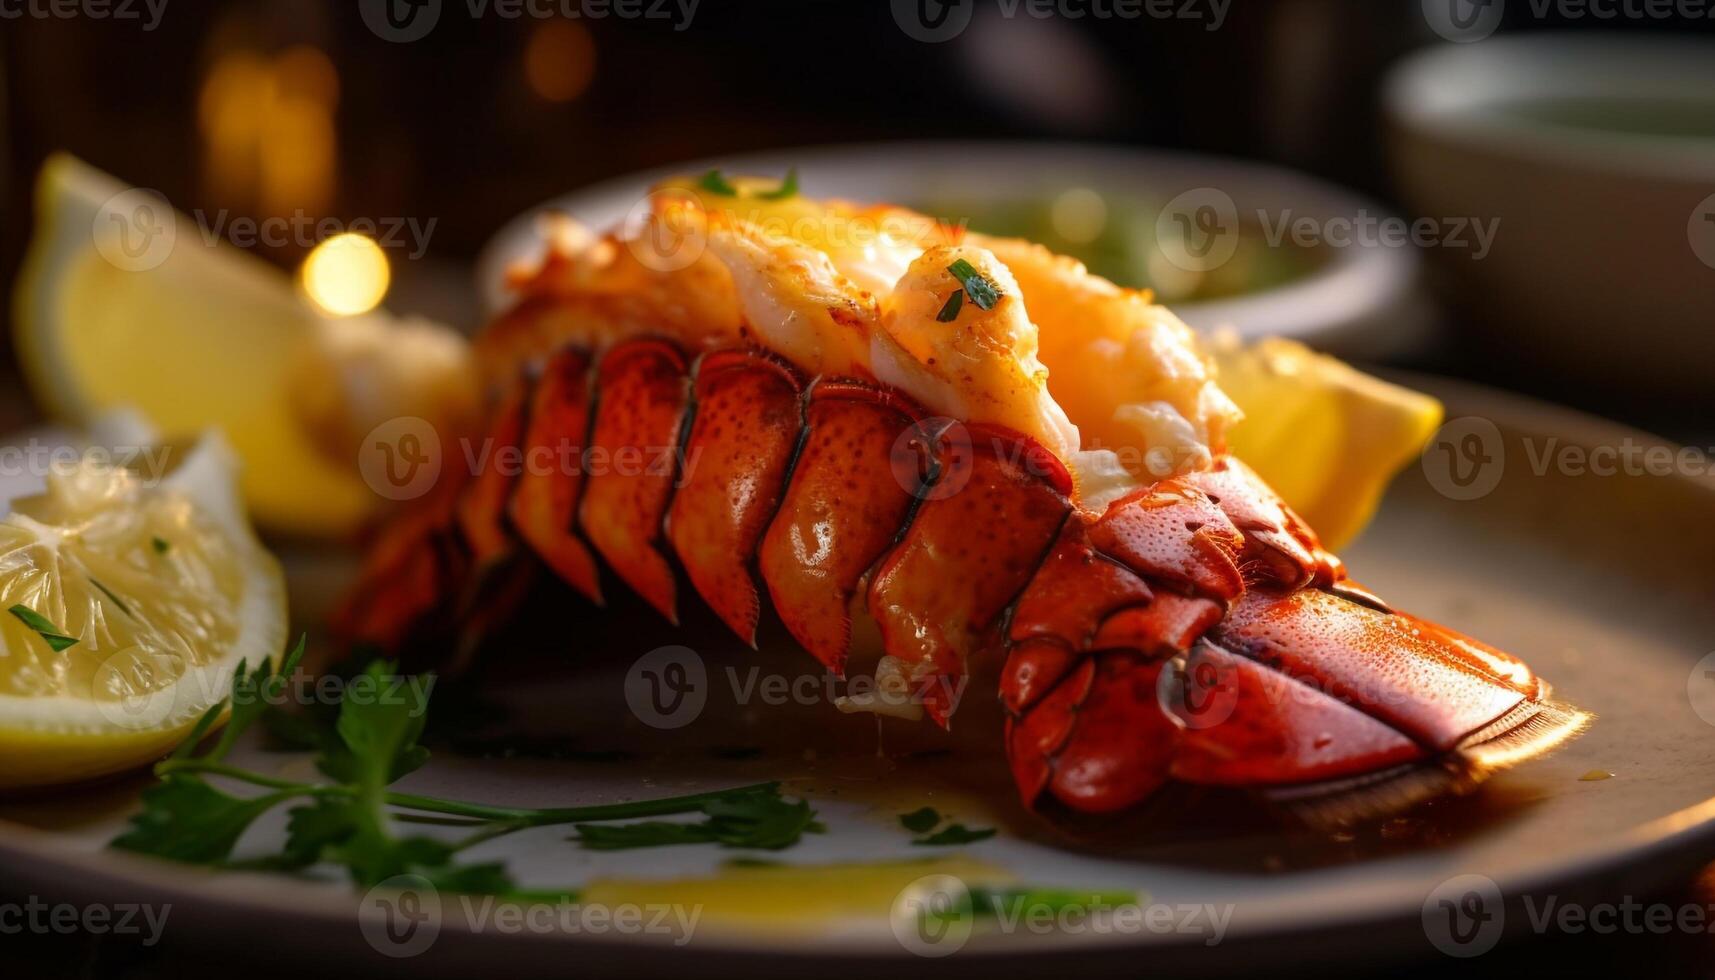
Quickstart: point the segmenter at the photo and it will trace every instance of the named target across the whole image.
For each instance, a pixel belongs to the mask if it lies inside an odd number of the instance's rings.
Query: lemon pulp
[[[44,494],[18,502],[0,522],[0,786],[39,785],[87,778],[145,763],[173,746],[207,708],[227,695],[236,665],[279,654],[285,640],[285,591],[278,566],[251,534],[233,488],[231,451],[212,439],[189,452],[178,468],[158,483],[134,471],[88,457],[49,473]]]

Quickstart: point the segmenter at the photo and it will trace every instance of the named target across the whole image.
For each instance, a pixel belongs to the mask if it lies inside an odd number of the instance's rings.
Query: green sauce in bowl
[[[1153,289],[1159,301],[1170,304],[1224,299],[1265,291],[1306,278],[1327,263],[1326,249],[1296,244],[1289,235],[1272,245],[1263,227],[1241,214],[1236,251],[1228,261],[1203,273],[1188,270],[1170,263],[1157,242],[1157,219],[1166,201],[1142,196],[1100,195],[1086,188],[1071,188],[1036,198],[1001,199],[983,202],[942,199],[917,202],[914,207],[943,221],[994,236],[1025,238],[1082,261],[1091,271],[1124,286]]]

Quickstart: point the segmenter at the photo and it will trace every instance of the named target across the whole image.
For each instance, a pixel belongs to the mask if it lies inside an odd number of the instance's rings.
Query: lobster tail
[[[494,407],[477,473],[454,474],[385,531],[338,623],[348,636],[396,648],[434,630],[479,635],[510,613],[527,570],[542,565],[591,600],[602,600],[599,564],[670,619],[676,615],[683,580],[747,643],[770,606],[793,638],[836,675],[845,673],[860,617],[874,624],[894,700],[842,704],[948,724],[966,684],[970,659],[1005,648],[1000,697],[1007,714],[1006,749],[1022,800],[1102,813],[1132,807],[1170,780],[1254,790],[1314,820],[1337,820],[1398,808],[1543,751],[1577,731],[1587,716],[1549,700],[1549,688],[1516,658],[1394,610],[1346,578],[1342,564],[1251,470],[1227,456],[1205,470],[1141,487],[1096,514],[1078,507],[1073,479],[1060,460],[1030,437],[993,425],[933,417],[899,391],[863,379],[815,378],[757,348],[716,349],[694,359],[669,339],[621,340],[598,359],[581,346],[558,349],[502,389]]]

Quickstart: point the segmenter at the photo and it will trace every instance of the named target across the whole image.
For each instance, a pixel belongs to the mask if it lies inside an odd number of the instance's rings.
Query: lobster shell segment
[[[1036,571],[1072,509],[1072,484],[1062,465],[1025,436],[995,427],[939,422],[943,424],[917,428],[935,465],[916,493],[923,498],[903,537],[877,570],[868,595],[869,611],[879,625],[886,653],[910,665],[916,698],[936,723],[946,726],[965,685],[967,660],[986,644],[987,635]]]
[[[916,425],[919,415],[915,406],[875,386],[852,381],[824,380],[812,385],[805,405],[802,441],[780,507],[763,538],[758,555],[759,566],[777,614],[794,639],[836,675],[843,676],[851,645],[853,605],[870,570],[896,541],[915,504],[914,484],[893,478],[894,450]]]
[[[597,565],[590,548],[573,531],[575,509],[585,480],[585,444],[590,422],[589,410],[591,358],[587,349],[566,346],[545,362],[531,399],[523,446],[525,463],[507,510],[514,531],[563,581],[599,605],[603,601]]]
[[[688,405],[688,362],[681,350],[669,341],[635,340],[611,348],[602,360],[597,373],[597,411],[590,438],[589,470],[578,516],[579,528],[620,579],[670,621],[677,623],[675,573],[662,549],[663,522],[673,490],[681,428]]]
[[[1588,716],[1549,700],[1549,688],[1516,659],[1438,626],[1396,613],[1344,580],[1339,563],[1252,472],[1229,459],[1211,471],[1161,483],[1117,501],[1101,516],[1079,512],[1020,600],[1008,635],[1011,647],[1002,676],[1002,700],[1009,712],[1008,748],[1018,787],[1027,805],[1048,794],[1071,808],[1095,812],[1123,809],[1146,796],[1166,779],[1262,790],[1317,820],[1341,821],[1399,807],[1474,781],[1490,769],[1541,753],[1578,731]],[[1088,594],[1076,616],[1060,606],[1081,588]]]
[[[795,370],[764,354],[746,351],[718,351],[703,357],[695,372],[694,419],[685,447],[685,465],[668,513],[668,537],[694,588],[735,633],[752,646],[763,606],[751,560],[779,505],[800,437],[802,383]]]

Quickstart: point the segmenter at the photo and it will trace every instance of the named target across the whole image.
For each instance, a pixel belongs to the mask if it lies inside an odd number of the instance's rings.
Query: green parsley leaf
[[[171,547],[169,542],[158,536],[154,536],[151,540],[152,547],[157,554],[163,555],[167,553]]]
[[[900,816],[900,823],[908,830],[914,833],[925,833],[933,829],[942,819],[940,814],[933,808],[925,806],[917,810]]]
[[[354,783],[377,794],[394,781],[421,767],[428,759],[428,750],[418,745],[426,720],[428,685],[404,684],[394,664],[379,660],[371,664],[352,684],[365,683],[370,695],[355,699],[348,696],[342,703],[336,729],[344,749],[326,754],[317,765],[326,775],[342,782]]]
[[[785,200],[798,195],[799,191],[798,175],[795,167],[789,169],[784,179],[776,190],[755,195],[758,199],[772,201]]]
[[[735,197],[739,196],[739,190],[727,181],[718,169],[711,169],[698,181],[698,186],[712,193]]]
[[[228,722],[217,743],[202,760],[211,762],[224,759],[242,735],[266,712],[281,693],[288,678],[297,668],[303,657],[307,636],[301,635],[296,646],[284,659],[278,672],[273,671],[271,658],[265,658],[257,670],[249,673],[242,662],[233,679]]]
[[[959,258],[949,265],[948,270],[962,285],[971,302],[983,310],[990,310],[998,303],[1002,295],[1000,289],[991,279],[977,271],[969,262]]]
[[[962,310],[965,293],[963,288],[952,293],[937,315],[936,320],[944,323],[955,321]]]
[[[226,861],[241,835],[257,818],[294,793],[283,791],[243,800],[215,789],[199,778],[171,775],[142,794],[143,810],[132,818],[129,830],[112,842],[116,848],[193,864],[220,864]]]
[[[926,846],[961,845],[978,842],[993,837],[997,832],[995,828],[970,829],[961,824],[954,823],[929,836],[912,840],[913,845]]]
[[[21,604],[16,604],[9,608],[10,613],[40,635],[54,653],[60,652],[76,644],[78,639],[66,634],[51,622],[28,607]]]

